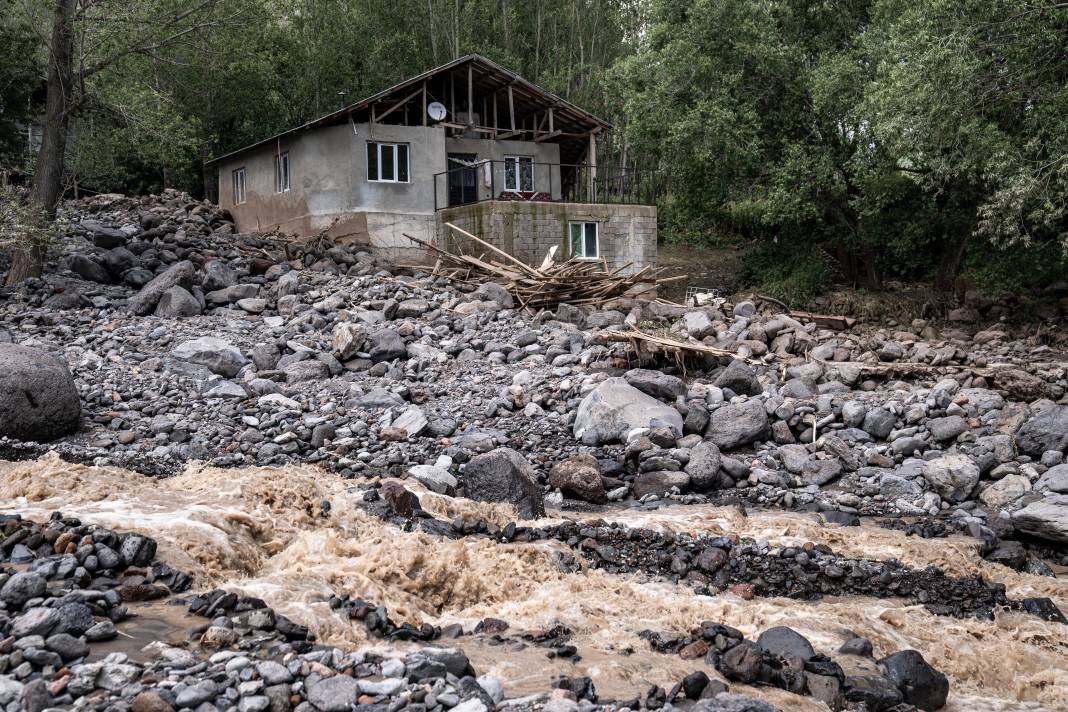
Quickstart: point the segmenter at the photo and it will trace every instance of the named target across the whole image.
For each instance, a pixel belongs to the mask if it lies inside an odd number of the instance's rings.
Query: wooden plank
[[[385,117],[418,96],[422,90],[418,89],[391,106],[384,112],[377,117],[377,121],[381,122]]]
[[[541,142],[549,140],[556,138],[560,136],[562,132],[558,131],[552,131],[552,132],[541,134],[535,136],[535,142]]]
[[[516,130],[514,109],[513,88],[511,84],[508,87],[508,102],[510,121],[510,127],[513,132]]]
[[[447,222],[446,226],[466,237],[488,248],[502,257],[539,277],[545,277],[540,271],[533,268],[515,257],[455,225]]]
[[[469,62],[468,66],[467,79],[467,93],[468,125],[475,125],[473,114],[474,108],[473,83],[473,66]]]

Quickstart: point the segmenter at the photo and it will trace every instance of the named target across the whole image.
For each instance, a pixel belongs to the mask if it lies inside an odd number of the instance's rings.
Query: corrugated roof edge
[[[364,107],[400,89],[428,78],[438,73],[452,69],[472,61],[483,62],[492,69],[510,76],[513,81],[520,82],[554,102],[558,102],[567,106],[583,115],[603,129],[611,129],[612,125],[589,112],[529,81],[514,72],[479,54],[468,54],[403,81],[352,104],[314,119],[301,125],[276,134],[257,142],[205,161],[204,166],[211,165],[295,133],[315,128],[337,118]]]

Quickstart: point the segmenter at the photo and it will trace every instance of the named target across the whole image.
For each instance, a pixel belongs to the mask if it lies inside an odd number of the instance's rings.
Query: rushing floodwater
[[[716,678],[719,674],[702,663],[651,652],[638,631],[685,632],[704,619],[730,624],[752,637],[772,625],[788,625],[809,637],[817,651],[833,655],[842,642],[855,634],[872,640],[877,657],[905,648],[915,648],[951,679],[949,710],[1068,710],[1068,629],[1021,613],[1000,613],[994,621],[961,620],[933,615],[905,601],[862,598],[829,598],[814,602],[774,599],[743,600],[735,595],[696,597],[691,588],[592,571],[567,574],[556,564],[560,543],[498,544],[480,538],[446,541],[397,529],[361,512],[354,484],[312,468],[222,470],[192,467],[176,478],[157,480],[119,469],[82,467],[47,457],[37,462],[0,463],[0,512],[43,518],[55,509],[107,527],[144,532],[158,539],[158,557],[195,576],[198,589],[220,586],[261,597],[285,615],[312,628],[324,642],[341,646],[368,642],[362,624],[335,615],[326,602],[332,593],[365,598],[387,607],[396,622],[462,623],[468,629],[487,615],[503,619],[517,632],[562,623],[572,629],[582,661],[547,660],[544,649],[511,650],[466,637],[454,642],[466,650],[477,670],[500,676],[509,695],[546,690],[553,674],[591,675],[601,696],[619,698],[635,695],[651,683],[669,686],[697,668]],[[843,528],[821,525],[813,515],[773,512],[743,513],[734,507],[678,506],[645,513],[621,509],[598,516],[632,525],[705,533],[732,532],[780,543],[824,542],[848,557],[895,558],[914,566],[936,565],[953,575],[980,574],[1007,585],[1009,597],[1047,596],[1068,611],[1068,580],[1026,575],[980,560],[973,541],[963,537],[926,540],[875,527]],[[474,515],[503,524],[511,519],[505,508],[439,496],[406,482],[420,496],[424,508],[441,517]],[[181,625],[181,610],[156,605],[142,609],[143,619],[127,623],[126,647],[165,637],[167,627]],[[823,704],[782,691],[731,684],[732,688],[793,710],[826,710]],[[330,516],[322,516],[323,501],[330,502]]]

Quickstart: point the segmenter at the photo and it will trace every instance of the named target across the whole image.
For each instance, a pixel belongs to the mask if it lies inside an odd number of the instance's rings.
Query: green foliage
[[[832,272],[825,255],[801,243],[785,243],[765,242],[746,254],[742,259],[738,276],[742,283],[753,285],[759,292],[780,300],[792,307],[802,307],[826,289],[830,284]]]
[[[26,130],[38,111],[40,102],[39,91],[43,57],[37,42],[25,17],[16,11],[17,0],[0,0],[0,168],[21,168],[24,161],[27,138]]]
[[[58,222],[49,220],[43,211],[32,202],[29,189],[23,187],[9,186],[0,186],[0,252],[15,249],[27,250],[47,248],[60,232],[62,227]]]

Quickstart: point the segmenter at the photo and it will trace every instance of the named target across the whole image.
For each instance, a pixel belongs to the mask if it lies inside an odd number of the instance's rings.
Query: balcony
[[[435,211],[492,200],[505,201],[637,205],[656,205],[660,188],[657,173],[626,168],[580,164],[541,163],[523,159],[493,160],[487,159],[456,167],[434,175]]]

